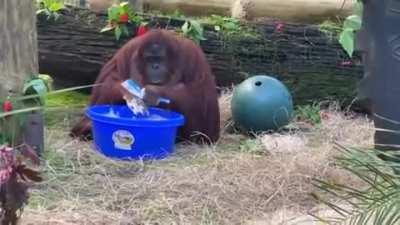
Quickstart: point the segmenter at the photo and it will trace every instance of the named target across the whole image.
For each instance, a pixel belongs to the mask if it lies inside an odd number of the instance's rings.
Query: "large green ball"
[[[285,85],[273,77],[262,75],[250,77],[235,87],[231,103],[231,108],[233,119],[236,125],[249,131],[258,132],[274,130],[278,129],[288,124],[292,118],[293,108],[293,104],[292,97]]]

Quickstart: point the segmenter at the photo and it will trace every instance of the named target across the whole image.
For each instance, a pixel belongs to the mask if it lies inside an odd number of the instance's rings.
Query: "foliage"
[[[295,110],[295,116],[297,120],[304,121],[310,123],[314,125],[322,123],[321,122],[320,110],[320,105],[318,104],[313,104],[311,105],[297,106]]]
[[[24,86],[22,91],[23,95],[38,95],[39,103],[42,105],[46,104],[45,103],[44,97],[46,93],[52,89],[51,85],[53,81],[52,81],[51,77],[47,75],[41,74],[25,82]]]
[[[40,76],[32,76],[32,78],[26,81],[23,87],[22,95],[29,96],[36,96],[28,99],[18,100],[18,96],[14,96],[10,94],[2,103],[3,107],[3,111],[0,115],[0,145],[7,144],[11,144],[13,147],[21,138],[21,130],[24,129],[25,117],[26,113],[42,109],[44,102],[43,96],[49,91],[48,87],[51,85],[48,79],[45,75]],[[7,103],[8,107],[4,107]]]
[[[199,22],[195,20],[186,20],[186,21],[180,29],[177,30],[181,32],[182,32],[184,36],[191,39],[195,42],[199,44],[201,40],[202,41],[207,39],[204,36],[204,30],[200,22]]]
[[[3,102],[3,112],[0,113],[0,190],[0,206],[2,214],[0,217],[0,223],[6,225],[17,224],[18,218],[17,214],[26,205],[28,198],[28,188],[27,181],[41,182],[42,179],[38,172],[27,167],[24,162],[24,159],[30,159],[35,165],[39,165],[40,161],[34,149],[23,141],[22,134],[24,127],[26,114],[38,110],[42,110],[42,105],[27,105],[38,103],[34,101],[18,100],[9,95]],[[49,76],[44,75],[39,76],[32,76],[32,79],[26,81],[22,91],[22,95],[36,95],[30,100],[40,99],[47,93],[50,82]]]
[[[216,15],[212,15],[203,19],[204,23],[212,25],[215,31],[219,32],[224,39],[225,42],[230,42],[230,41],[234,42],[240,40],[244,38],[257,38],[257,39],[261,38],[259,33],[249,26],[247,26],[243,24],[237,19],[232,17],[228,17]]]
[[[339,41],[342,46],[350,57],[352,57],[354,51],[355,45],[355,32],[361,29],[362,23],[363,4],[362,4],[361,0],[357,0],[354,7],[354,14],[351,15],[346,18],[343,24],[342,30],[339,36]]]
[[[347,17],[341,25],[331,21],[325,21],[319,26],[319,30],[327,35],[330,40],[332,37],[336,37],[341,45],[348,55],[350,57],[352,57],[355,49],[355,33],[361,29],[362,23],[363,5],[362,0],[357,0],[353,8],[353,13]]]
[[[185,18],[185,15],[177,9],[171,14],[170,13],[170,17],[173,18],[179,19],[180,18]]]
[[[54,20],[58,20],[59,16],[60,16],[59,12],[65,8],[63,1],[64,0],[36,0],[38,6],[37,15],[42,15],[42,14],[46,15],[48,20],[49,20],[52,18],[54,18]]]
[[[24,127],[26,114],[31,112],[44,110],[46,105],[46,99],[53,95],[64,93],[95,86],[98,84],[81,86],[56,90],[52,90],[51,84],[52,80],[50,76],[42,74],[37,76],[32,76],[32,78],[26,81],[22,91],[21,90],[22,96],[17,96],[9,95],[6,99],[2,101],[3,105],[7,101],[11,102],[13,108],[9,111],[4,111],[0,112],[0,145],[7,144],[14,146],[21,140],[21,132]]]
[[[236,19],[236,18],[220,16],[218,15],[211,15],[211,16],[208,20],[208,22],[214,26],[214,30],[216,31],[220,31],[228,33],[232,33],[241,31],[241,26],[239,20]]]
[[[339,41],[350,57],[352,57],[354,51],[355,41],[355,31],[359,30],[361,26],[361,19],[360,17],[356,15],[352,15],[347,18],[346,19],[343,26],[343,30],[340,35]]]
[[[319,25],[319,30],[325,34],[329,39],[330,40],[332,40],[340,35],[340,33],[342,30],[342,26],[338,23],[333,22],[328,20],[329,21],[324,21],[323,23]]]
[[[55,95],[50,95],[46,96],[46,105],[44,117],[45,123],[47,127],[58,126],[64,121],[74,118],[77,113],[77,109],[81,109],[87,106],[90,97],[89,93],[83,93],[76,91],[69,91],[71,92],[66,92]],[[55,110],[58,113],[54,113]]]
[[[108,20],[107,18],[108,23],[106,27],[105,27],[99,32],[107,32],[113,30],[116,38],[118,40],[120,39],[122,35],[129,36],[131,35],[127,26],[127,24],[132,24],[139,25],[142,23],[143,19],[140,15],[136,14],[131,6],[128,2],[121,2],[120,4],[111,6],[108,10]]]
[[[39,165],[40,161],[33,149],[27,145],[23,145],[17,148],[11,148],[5,145],[1,145],[0,148],[0,206],[1,210],[0,221],[1,225],[12,225],[17,224],[19,218],[17,213],[22,211],[23,207],[27,204],[28,198],[28,181],[41,182],[42,178],[38,172],[26,166],[23,162],[24,159],[30,159],[34,164]]]
[[[235,18],[216,15],[212,15],[208,17],[202,18],[202,20],[205,24],[213,26],[213,29],[218,32],[220,38],[225,44],[223,45],[224,51],[228,52],[236,57],[239,49],[241,50],[239,54],[243,54],[245,50],[253,53],[255,49],[250,49],[244,46],[243,45],[243,40],[246,40],[246,42],[258,41],[266,36],[260,33],[253,27],[241,22]],[[265,54],[265,52],[262,53]]]
[[[46,98],[46,107],[52,108],[53,107],[68,107],[83,106],[87,104],[89,100],[89,96],[88,94],[84,94],[76,91],[69,91],[71,92],[66,92],[55,95],[48,95]]]
[[[400,177],[397,171],[400,171],[400,163],[397,161],[385,161],[381,158],[393,158],[398,157],[398,153],[394,152],[384,152],[376,150],[349,148],[337,145],[337,149],[340,151],[341,155],[336,158],[336,162],[339,167],[349,172],[363,181],[366,187],[362,189],[344,184],[334,183],[315,179],[315,185],[322,191],[340,199],[347,207],[343,207],[344,204],[338,205],[316,194],[312,194],[317,200],[327,205],[337,213],[337,217],[333,218],[318,218],[330,224],[343,224],[350,225],[354,224],[361,225],[367,224],[382,225],[394,225],[400,223],[400,214],[398,213],[400,209]]]

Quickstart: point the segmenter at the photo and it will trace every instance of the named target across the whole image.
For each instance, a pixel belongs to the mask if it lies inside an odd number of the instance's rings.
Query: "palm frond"
[[[355,211],[344,220],[339,223],[345,225],[400,225],[400,213],[399,215],[400,207],[400,202],[398,198],[394,200],[385,202],[385,203],[377,207],[372,208],[363,210]]]
[[[339,167],[349,172],[360,179],[365,184],[365,188],[361,189],[344,184],[332,183],[314,178],[314,185],[324,193],[323,197],[314,193],[313,197],[330,208],[338,214],[338,217],[324,219],[324,221],[330,221],[330,224],[357,225],[396,225],[400,224],[400,177],[395,170],[400,168],[400,162],[383,160],[381,156],[392,158],[398,158],[398,152],[380,151],[372,149],[366,149],[348,148],[338,144],[336,149],[341,152],[340,156],[336,157],[336,162]],[[343,204],[334,203],[331,198],[338,200]]]

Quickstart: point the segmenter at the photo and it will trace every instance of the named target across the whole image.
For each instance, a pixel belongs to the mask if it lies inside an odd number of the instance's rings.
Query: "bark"
[[[146,10],[156,10],[164,12],[173,12],[178,9],[180,11],[189,16],[205,16],[215,14],[238,17],[242,18],[244,13],[246,18],[250,19],[255,18],[266,17],[279,19],[287,21],[300,22],[322,21],[328,18],[335,18],[338,16],[346,16],[350,14],[352,9],[353,0],[337,1],[339,0],[287,0],[285,1],[273,0],[196,0],[144,0],[144,5]]]
[[[36,13],[35,1],[27,0],[22,1],[8,0],[1,0],[0,5],[0,67],[2,82],[0,85],[0,97],[4,100],[9,93],[19,95],[22,91],[24,82],[33,74],[38,74],[38,50],[37,43],[36,20]],[[43,129],[42,118],[37,112],[27,115],[27,125],[24,136],[26,143],[39,150],[43,148]],[[32,117],[34,117],[35,126],[31,126]]]
[[[36,24],[35,7],[33,1],[25,1],[3,0],[0,3],[0,70],[2,74],[2,82],[0,86],[0,96],[5,97],[9,91],[16,93],[20,93],[24,80],[32,73],[37,73],[38,69],[37,56],[37,47]]]

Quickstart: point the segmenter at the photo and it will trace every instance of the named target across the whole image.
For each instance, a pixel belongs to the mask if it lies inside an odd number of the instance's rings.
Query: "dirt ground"
[[[347,115],[333,108],[321,112],[322,123],[314,127],[299,121],[293,121],[287,128],[285,132],[261,135],[255,138],[224,132],[220,141],[214,146],[203,146],[190,144],[178,145],[175,153],[165,160],[149,162],[120,162],[107,159],[93,151],[90,142],[82,142],[69,138],[67,134],[70,123],[70,119],[61,120],[46,130],[46,144],[47,148],[41,169],[46,179],[43,183],[32,187],[30,202],[23,212],[22,224],[60,225],[75,224],[111,225],[146,224],[196,224],[209,225],[213,224],[284,225],[308,225],[317,224],[308,213],[312,212],[317,214],[320,207],[309,195],[317,190],[312,183],[312,177],[334,182],[360,183],[359,181],[335,166],[333,158],[337,153],[334,148],[335,142],[352,147],[368,147],[372,145],[373,125],[365,116]],[[228,124],[230,94],[220,98],[223,127]]]

